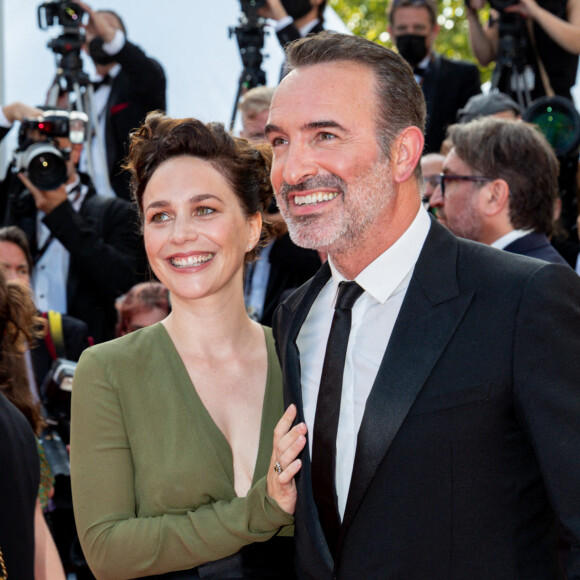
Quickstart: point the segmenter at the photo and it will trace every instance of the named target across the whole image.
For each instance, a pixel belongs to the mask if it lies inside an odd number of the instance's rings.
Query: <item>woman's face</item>
[[[196,299],[214,295],[226,289],[242,288],[242,274],[245,253],[259,242],[261,227],[260,214],[247,218],[236,196],[221,173],[208,162],[192,156],[181,156],[164,161],[154,172],[145,189],[143,197],[144,231],[145,248],[152,268],[159,279],[171,292],[173,299]]]

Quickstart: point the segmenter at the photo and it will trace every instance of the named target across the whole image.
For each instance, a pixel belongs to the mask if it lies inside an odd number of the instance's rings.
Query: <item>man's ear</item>
[[[424,146],[424,138],[423,134],[419,128],[415,126],[409,126],[402,131],[395,140],[391,148],[391,161],[392,177],[395,183],[401,183],[410,179],[416,167],[420,161]]]
[[[484,211],[486,215],[493,216],[508,210],[509,204],[509,186],[504,179],[496,179],[486,184],[485,207]]]

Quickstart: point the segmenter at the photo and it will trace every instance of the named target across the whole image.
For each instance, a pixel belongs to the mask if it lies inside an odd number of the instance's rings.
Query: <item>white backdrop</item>
[[[229,124],[242,66],[235,37],[229,38],[228,29],[238,24],[240,13],[240,0],[93,0],[90,6],[100,9],[112,8],[119,13],[126,23],[130,40],[143,48],[147,54],[157,59],[164,67],[167,77],[168,114],[175,116],[194,116],[206,121],[220,121]],[[60,32],[60,26],[46,32],[38,29],[36,12],[41,0],[0,0],[0,103],[4,104],[18,100],[34,105],[45,103],[46,94],[56,70],[54,54],[45,46],[51,37]],[[276,86],[283,57],[282,50],[273,31],[266,36],[263,68],[266,72],[268,85]],[[325,28],[346,31],[346,27],[329,7],[325,14]],[[8,154],[15,146],[15,130],[3,144],[3,153],[0,163],[3,169]],[[85,71],[90,73],[93,67],[87,58]]]

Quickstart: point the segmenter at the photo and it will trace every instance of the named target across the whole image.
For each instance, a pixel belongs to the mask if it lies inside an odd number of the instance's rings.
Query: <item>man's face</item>
[[[265,134],[265,127],[268,120],[269,110],[265,109],[251,117],[247,116],[243,116],[243,128],[241,132],[242,137],[254,143],[263,143],[267,142],[267,138]]]
[[[439,26],[432,23],[430,17],[430,13],[426,7],[405,6],[396,9],[389,31],[392,38],[404,58],[417,61],[410,64],[416,65],[421,59],[408,58],[403,46],[397,43],[397,38],[400,37],[411,35],[424,37],[425,56],[430,53],[435,39],[439,30]]]
[[[309,66],[296,69],[287,75],[275,94],[271,107],[267,132],[274,154],[271,177],[280,210],[287,223],[291,237],[299,246],[320,250],[332,255],[349,251],[362,240],[360,236],[388,226],[385,214],[394,194],[389,169],[389,162],[385,160],[377,141],[377,105],[374,90],[374,74],[367,68],[347,61]]]
[[[481,241],[483,214],[480,206],[482,189],[486,183],[449,179],[445,184],[445,197],[442,196],[441,188],[437,186],[430,199],[430,206],[437,208],[437,217],[439,221],[457,236],[476,241]],[[443,169],[444,174],[459,176],[470,176],[475,174],[472,170],[457,154],[453,148],[444,160]]]
[[[0,243],[0,267],[4,270],[7,280],[17,281],[26,286],[30,286],[30,272],[25,253],[20,246],[10,241],[2,240]]]

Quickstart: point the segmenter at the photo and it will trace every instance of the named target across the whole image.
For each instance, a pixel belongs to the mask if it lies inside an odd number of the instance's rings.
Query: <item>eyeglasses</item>
[[[445,181],[462,181],[481,182],[492,181],[492,179],[484,176],[473,176],[457,175],[441,173],[438,177],[439,179],[439,184],[441,188],[441,194],[443,198],[445,195]]]

